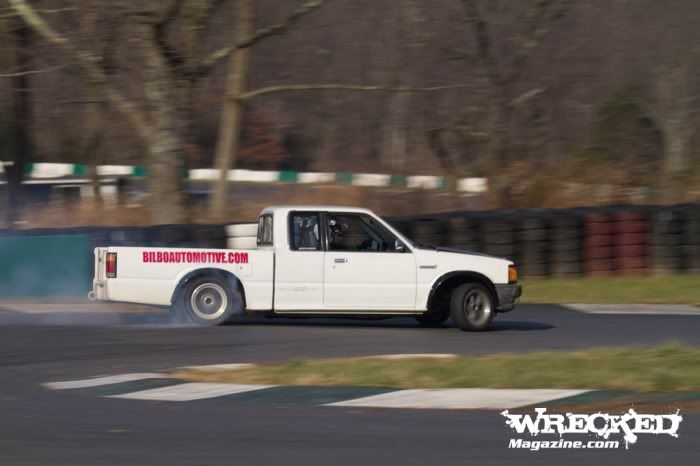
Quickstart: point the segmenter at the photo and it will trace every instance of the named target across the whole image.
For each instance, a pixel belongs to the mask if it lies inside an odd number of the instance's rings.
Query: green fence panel
[[[298,180],[298,173],[293,171],[281,171],[279,177],[279,182],[296,183]]]
[[[0,237],[0,297],[31,297],[68,296],[83,297],[92,287],[92,256],[88,237],[80,235],[69,235],[67,236],[24,236]]]

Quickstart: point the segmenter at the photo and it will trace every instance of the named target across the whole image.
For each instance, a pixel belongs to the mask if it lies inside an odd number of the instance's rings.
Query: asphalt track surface
[[[453,328],[421,329],[409,318],[372,321],[317,319],[247,319],[225,327],[203,328],[171,324],[166,313],[63,312],[56,314],[21,314],[0,309],[0,465],[175,465],[242,464],[299,465],[554,464],[700,464],[700,415],[685,412],[678,438],[645,435],[628,450],[555,450],[534,452],[506,448],[512,436],[497,412],[347,408],[263,403],[239,403],[214,399],[191,402],[155,402],[101,398],[78,393],[45,390],[40,383],[103,375],[167,369],[183,365],[273,361],[306,358],[406,353],[449,353],[474,354],[576,349],[597,346],[622,346],[676,342],[700,347],[700,316],[621,315],[589,315],[554,306],[523,305],[510,314],[498,316],[491,332],[465,333]]]

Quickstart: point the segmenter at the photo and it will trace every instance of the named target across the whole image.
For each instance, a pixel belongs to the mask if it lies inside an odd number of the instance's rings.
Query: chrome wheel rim
[[[472,324],[477,326],[485,323],[489,318],[492,311],[491,306],[491,302],[488,295],[483,290],[471,290],[466,296],[464,302],[464,311],[468,321]]]
[[[200,285],[192,292],[190,301],[191,307],[195,315],[204,320],[211,320],[216,319],[225,313],[228,303],[228,298],[224,289],[219,285],[212,283],[205,283]]]

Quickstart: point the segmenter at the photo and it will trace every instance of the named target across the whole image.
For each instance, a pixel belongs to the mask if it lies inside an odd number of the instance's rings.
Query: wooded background
[[[533,205],[557,195],[557,183],[608,183],[625,187],[647,187],[655,193],[652,202],[695,200],[700,195],[698,101],[700,86],[700,4],[690,0],[266,0],[0,0],[0,160],[16,162],[5,170],[9,185],[8,207],[16,206],[12,187],[21,181],[23,163],[43,161],[91,164],[139,164],[148,166],[153,223],[188,222],[188,202],[181,185],[185,168],[216,167],[225,170],[236,168],[485,176],[496,193],[494,207],[508,207],[514,196],[531,196]],[[212,188],[208,211],[215,221],[225,215],[226,185],[224,178]]]

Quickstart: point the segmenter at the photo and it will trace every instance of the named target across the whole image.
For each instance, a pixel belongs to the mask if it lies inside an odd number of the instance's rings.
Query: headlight
[[[508,272],[508,279],[509,283],[516,283],[518,279],[517,269],[516,269],[515,265],[509,265]]]

